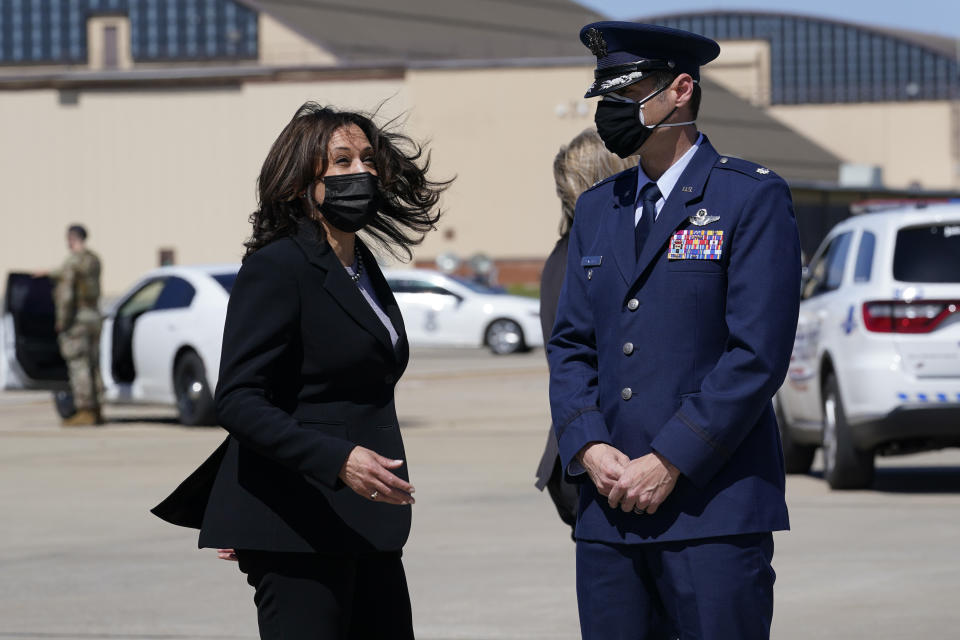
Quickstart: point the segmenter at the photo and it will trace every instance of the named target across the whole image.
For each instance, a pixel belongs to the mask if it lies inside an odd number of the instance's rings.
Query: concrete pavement
[[[108,408],[109,425],[98,429],[60,430],[46,394],[0,392],[0,638],[208,639],[257,637],[252,593],[234,564],[216,560],[211,550],[197,551],[195,532],[166,525],[147,511],[214,449],[224,434],[218,429],[186,429],[172,422],[172,411],[164,408]],[[398,391],[398,405],[417,495],[413,531],[405,555],[418,639],[578,639],[572,542],[546,496],[533,489],[533,473],[545,439],[548,420],[543,352],[499,358],[477,351],[430,351],[416,352]],[[880,461],[877,483],[871,491],[831,493],[817,476],[790,477],[787,490],[794,531],[776,535],[777,601],[773,636],[779,640],[818,638],[955,638],[960,624],[960,609],[954,604],[960,589],[960,558],[956,544],[960,522],[960,451],[947,451]]]

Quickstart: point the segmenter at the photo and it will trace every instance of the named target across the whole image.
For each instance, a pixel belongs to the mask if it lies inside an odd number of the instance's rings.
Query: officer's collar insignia
[[[688,193],[693,192],[693,187],[691,186],[683,186],[682,188],[682,192],[684,192]]]
[[[587,45],[590,50],[598,59],[607,56],[608,52],[607,48],[607,44],[601,32],[595,28],[590,28],[586,33]]]
[[[700,208],[695,215],[688,218],[689,222],[696,226],[703,226],[719,220],[719,216],[714,216],[708,215],[708,209]]]

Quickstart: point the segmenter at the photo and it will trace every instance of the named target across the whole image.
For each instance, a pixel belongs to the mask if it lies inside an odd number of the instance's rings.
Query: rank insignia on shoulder
[[[721,258],[724,232],[720,230],[689,229],[676,232],[672,235],[669,246],[668,260],[683,260],[688,259],[711,260],[717,260]]]
[[[703,226],[719,220],[719,216],[709,216],[706,208],[700,208],[695,215],[688,218],[689,222],[697,226]]]
[[[759,167],[755,170],[758,174],[765,175],[770,173],[770,170],[764,167]]]

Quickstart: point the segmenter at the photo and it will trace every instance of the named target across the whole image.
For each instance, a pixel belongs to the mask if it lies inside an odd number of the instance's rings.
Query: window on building
[[[118,53],[119,45],[119,40],[118,27],[115,25],[106,25],[103,29],[103,68],[108,69],[115,69],[119,67],[119,57]]]

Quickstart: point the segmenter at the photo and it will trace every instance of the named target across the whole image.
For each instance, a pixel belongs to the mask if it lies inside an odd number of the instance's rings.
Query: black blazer
[[[394,386],[406,367],[409,351],[400,310],[370,250],[358,244],[377,296],[401,338],[394,349],[389,334],[333,252],[311,224],[301,224],[297,235],[273,242],[246,258],[233,287],[226,318],[216,400],[219,422],[230,434],[223,445],[152,512],[173,524],[200,528],[199,546],[291,552],[387,551],[401,549],[409,533],[411,507],[389,505],[359,496],[338,479],[339,470],[357,443],[389,458],[406,459],[394,405]],[[395,473],[408,479],[406,464]]]
[[[559,239],[544,265],[541,277],[540,300],[540,318],[545,345],[549,341],[555,321],[560,294],[566,270],[566,260],[569,241],[569,233]],[[542,491],[546,487],[552,476],[558,459],[558,443],[552,426],[549,431],[546,445],[537,469],[535,486]],[[576,514],[576,503],[556,506]],[[561,477],[555,482],[565,482]]]

